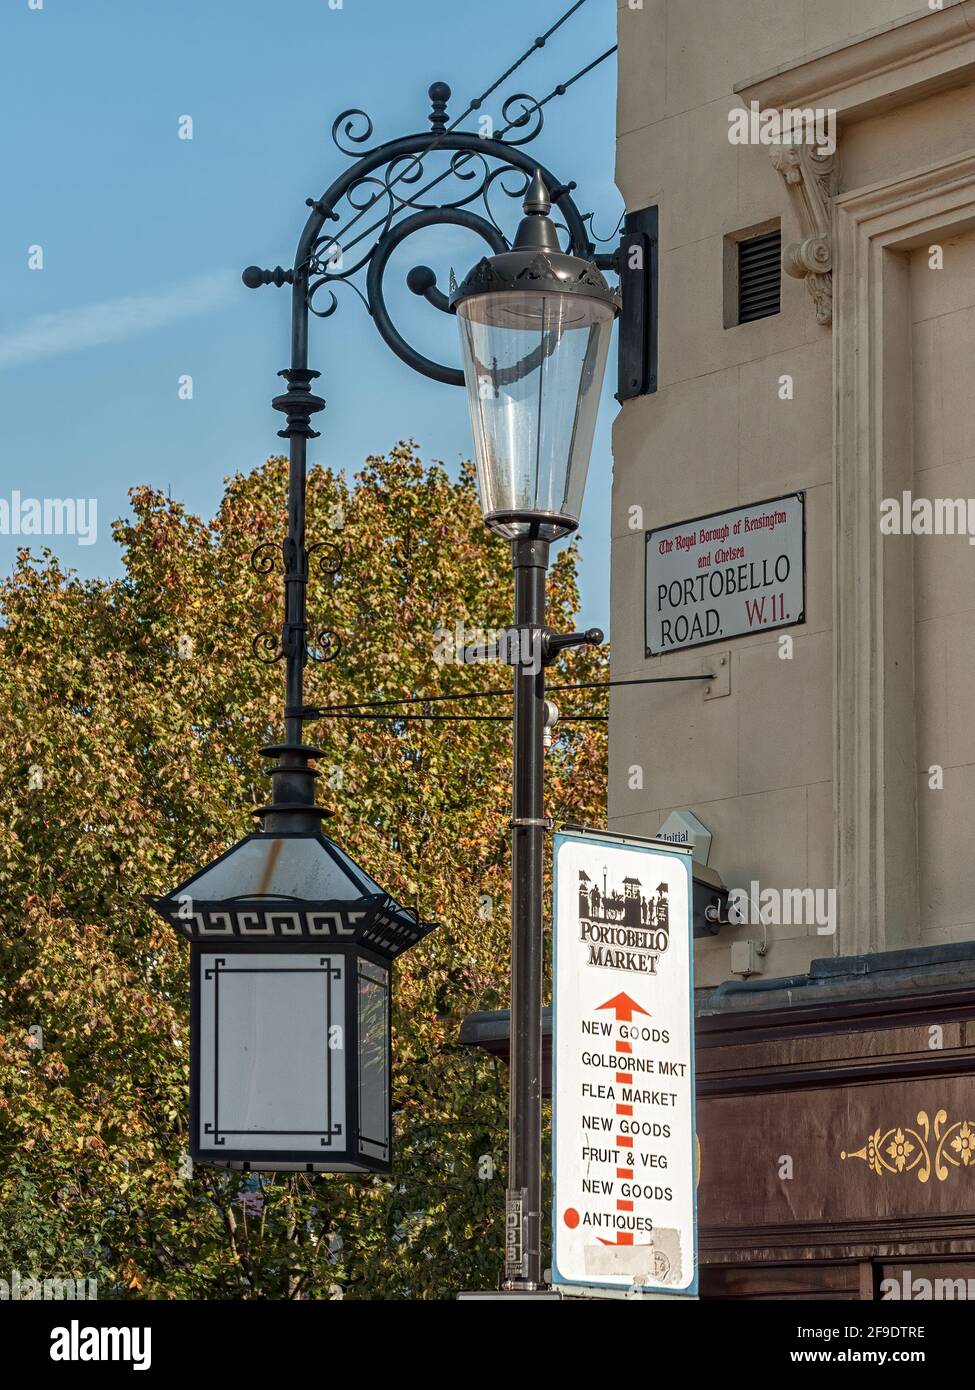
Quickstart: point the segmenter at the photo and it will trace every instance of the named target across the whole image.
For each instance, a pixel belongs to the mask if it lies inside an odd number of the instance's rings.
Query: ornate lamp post
[[[551,542],[577,528],[617,300],[597,267],[588,260],[562,253],[550,216],[550,198],[539,171],[535,172],[524,205],[525,214],[510,251],[480,261],[450,296],[459,324],[482,508],[487,527],[510,541],[515,580],[514,615],[520,658],[514,673],[514,763],[512,813],[512,919],[509,1165],[506,1230],[506,1283],[513,1288],[535,1289],[540,1284],[543,901],[543,836],[552,823],[544,816],[545,667],[564,647],[603,639],[598,632],[557,637],[545,628],[545,582]]]
[[[356,289],[388,346],[412,368],[442,383],[468,388],[482,506],[488,526],[511,542],[515,574],[515,624],[521,638],[514,664],[512,1003],[513,1025],[505,1286],[530,1292],[541,1284],[540,1231],[542,876],[544,834],[543,763],[546,713],[544,669],[565,647],[604,640],[599,630],[558,636],[544,626],[545,580],[551,542],[577,527],[616,302],[598,267],[617,265],[617,254],[594,257],[587,229],[566,185],[522,150],[541,130],[544,106],[615,51],[609,51],[538,102],[519,93],[502,104],[504,127],[490,138],[458,128],[512,72],[546,41],[544,34],[515,65],[451,123],[446,112],[451,89],[441,82],[430,86],[430,130],[366,149],[319,199],[307,199],[311,212],[300,238],[292,270],[249,267],[242,275],[247,287],[292,285],[292,362],[282,374],[289,388],[272,402],[285,416],[290,459],[287,537],[284,542],[285,610],[281,640],[262,634],[256,654],[286,661],[285,739],[261,752],[272,758],[272,803],[263,813],[265,834],[314,834],[321,814],[313,802],[314,748],[303,741],[303,724],[320,713],[304,703],[303,674],[309,655],[327,659],[338,649],[334,633],[309,644],[306,596],[309,556],[304,530],[306,451],[313,415],[324,408],[308,366],[308,314],[328,318],[337,309],[336,287]],[[407,276],[408,287],[440,311],[456,313],[461,332],[463,371],[417,353],[393,324],[384,299],[383,281],[392,253],[411,235],[445,223],[479,234],[491,252],[447,298],[431,269],[419,264]],[[371,139],[373,124],[362,111],[346,111],[333,123],[333,141],[350,156]],[[524,198],[524,218],[510,247],[492,210],[491,196]],[[449,180],[459,194],[432,204],[423,198]],[[562,251],[549,210],[555,207],[568,247]],[[448,157],[440,173],[429,172],[434,155]]]

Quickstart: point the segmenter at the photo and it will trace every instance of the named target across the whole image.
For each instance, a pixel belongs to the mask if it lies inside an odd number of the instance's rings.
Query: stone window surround
[[[837,269],[834,356],[834,852],[844,952],[880,950],[920,942],[918,871],[913,537],[881,537],[879,525],[881,499],[912,489],[914,472],[910,289],[908,253],[975,228],[975,151],[927,168],[839,196],[834,203],[834,239]]]
[[[827,199],[819,225],[810,221],[808,204],[798,208],[804,236],[825,239],[834,332],[834,860],[839,910],[838,950],[860,953],[916,944],[921,940],[918,859],[913,550],[910,537],[880,537],[879,501],[911,487],[913,476],[912,352],[908,252],[975,228],[975,155],[974,151]],[[975,0],[947,0],[945,10],[928,11],[734,89],[745,105],[757,100],[761,109],[816,106],[836,109],[841,140],[844,125],[975,80]],[[788,190],[797,201],[803,196],[800,169]]]

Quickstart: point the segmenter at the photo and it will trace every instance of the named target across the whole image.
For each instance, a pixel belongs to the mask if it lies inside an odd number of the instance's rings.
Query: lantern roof
[[[174,928],[191,941],[231,939],[292,941],[301,939],[359,944],[391,960],[435,929],[397,901],[333,841],[321,833],[256,833],[249,835],[152,905]]]
[[[461,302],[474,296],[516,290],[585,296],[609,304],[617,314],[621,304],[595,263],[561,251],[555,226],[549,216],[551,204],[549,194],[540,173],[537,169],[527,192],[523,207],[524,215],[510,251],[481,259],[458,286],[452,275],[448,305],[454,312]]]

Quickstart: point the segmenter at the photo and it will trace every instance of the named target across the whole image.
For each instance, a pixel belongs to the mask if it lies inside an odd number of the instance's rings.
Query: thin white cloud
[[[56,313],[36,316],[20,328],[0,336],[0,370],[67,353],[96,348],[119,342],[180,320],[221,308],[229,303],[239,287],[239,277],[230,270],[203,274],[153,294],[133,295],[86,305]]]

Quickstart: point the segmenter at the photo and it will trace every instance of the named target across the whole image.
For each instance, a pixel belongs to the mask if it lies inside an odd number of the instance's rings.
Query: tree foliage
[[[132,492],[132,517],[114,527],[125,563],[121,579],[84,581],[25,551],[0,590],[0,825],[0,1271],[97,1278],[101,1297],[208,1298],[433,1298],[494,1284],[500,1267],[508,1088],[502,1064],[458,1044],[459,1021],[470,1012],[507,1005],[511,724],[331,719],[311,727],[322,752],[319,800],[334,812],[325,829],[395,895],[442,925],[397,965],[393,1027],[395,1167],[392,1180],[229,1174],[187,1164],[188,950],[147,905],[250,830],[269,789],[256,748],[279,738],[283,669],[250,658],[252,633],[280,628],[281,578],[253,572],[250,551],[283,534],[286,460],[273,457],[251,475],[229,478],[218,515],[209,525],[148,487]],[[438,630],[502,628],[510,622],[512,595],[508,550],[484,531],[470,469],[453,479],[405,444],[368,461],[353,483],[318,467],[308,477],[308,533],[342,549],[339,573],[312,572],[309,613],[344,640],[336,660],[308,667],[306,698],[318,704],[496,688],[511,680],[505,669],[438,662]],[[605,783],[605,725],[563,723],[548,756],[548,813],[559,820],[602,821]],[[575,552],[570,547],[552,567],[549,622],[570,630],[577,605]],[[585,650],[562,659],[552,678],[601,679],[604,656]],[[575,713],[605,707],[582,692],[561,701]],[[465,706],[482,713],[507,712],[507,699]]]

